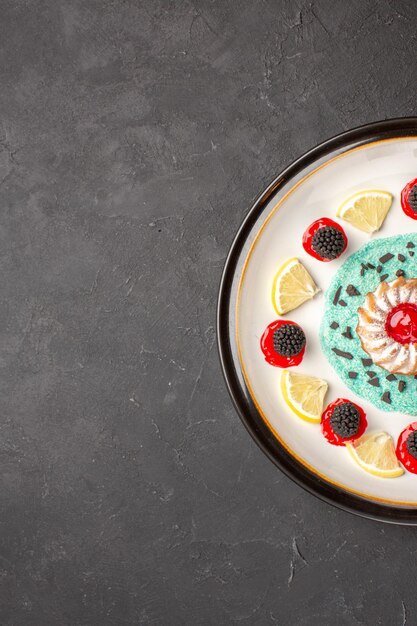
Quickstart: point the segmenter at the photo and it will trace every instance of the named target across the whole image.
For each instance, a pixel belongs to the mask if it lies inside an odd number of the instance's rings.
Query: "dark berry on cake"
[[[299,325],[285,323],[275,330],[273,336],[273,346],[277,354],[287,357],[292,357],[298,355],[304,347],[306,342],[306,338],[304,332]]]
[[[408,200],[408,202],[412,210],[416,213],[417,211],[417,184],[414,184],[409,193]]]
[[[417,432],[413,430],[409,435],[406,440],[406,448],[409,454],[415,458],[416,460],[417,458]]]
[[[396,448],[396,454],[398,459],[409,472],[417,474],[417,422],[415,422],[406,427],[399,436]]]
[[[349,402],[346,402],[335,407],[330,418],[330,426],[337,435],[343,439],[347,439],[357,435],[360,425],[360,415],[359,411],[355,405]]]
[[[401,193],[401,205],[403,210],[405,214],[413,219],[417,219],[417,179],[414,179],[407,184],[403,189]]]
[[[321,261],[326,262],[336,259],[343,253],[347,246],[348,240],[343,228],[338,224],[328,218],[322,218],[312,223],[304,233],[302,242],[304,248],[308,254]]]
[[[261,349],[267,362],[274,366],[284,368],[299,365],[304,355],[306,343],[306,337],[304,332],[300,326],[294,322],[289,320],[277,320],[268,325],[263,334],[260,341]]]
[[[346,241],[339,229],[329,226],[320,228],[314,235],[312,239],[311,245],[313,249],[321,258],[331,260],[336,259],[343,251],[345,247]]]
[[[322,432],[329,443],[340,446],[345,444],[346,442],[354,440],[358,438],[365,432],[367,425],[366,415],[362,408],[354,403],[346,399],[340,398],[328,405],[321,418]]]

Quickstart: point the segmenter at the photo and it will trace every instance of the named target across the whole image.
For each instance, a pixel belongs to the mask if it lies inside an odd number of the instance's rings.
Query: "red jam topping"
[[[294,322],[289,320],[277,320],[268,325],[261,338],[260,345],[266,361],[270,364],[277,367],[284,368],[299,365],[303,358],[305,350],[305,336],[300,326]],[[293,333],[289,328],[284,330],[283,326],[294,327]],[[281,334],[281,339],[282,347],[279,346],[279,337]],[[281,333],[275,334],[279,329],[281,329]],[[289,336],[293,334],[293,338]]]
[[[412,446],[406,444],[409,438],[417,429],[417,421],[409,425],[399,436],[396,448],[396,455],[398,459],[402,464],[409,472],[417,474],[417,458],[412,454],[410,452],[408,448],[412,449]]]
[[[366,414],[360,406],[344,398],[339,398],[330,404],[329,404],[322,415],[321,422],[321,426],[323,434],[327,441],[333,445],[341,446],[345,445],[347,441],[352,441],[359,438],[365,431],[367,427],[367,423]],[[346,403],[354,406],[359,413],[360,418],[359,427],[356,433],[349,437],[342,437],[333,430],[331,423],[331,419],[335,408]]]
[[[405,214],[415,220],[417,220],[416,190],[413,188],[417,186],[417,178],[408,183],[403,189],[401,193],[401,205],[403,210]]]
[[[328,262],[337,258],[343,253],[347,246],[348,240],[343,228],[336,222],[328,218],[323,217],[317,220],[310,225],[305,232],[302,239],[302,243],[305,251],[313,257],[323,262]]]
[[[385,330],[390,337],[401,344],[407,344],[417,342],[417,305],[410,303],[402,303],[393,308],[388,315],[385,325]]]

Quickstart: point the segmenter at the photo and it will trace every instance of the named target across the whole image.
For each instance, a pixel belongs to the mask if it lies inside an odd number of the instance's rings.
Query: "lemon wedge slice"
[[[314,423],[319,423],[322,415],[324,398],[328,388],[328,384],[325,380],[315,377],[284,370],[281,376],[281,389],[285,401],[292,411],[298,416],[306,421]]]
[[[299,260],[295,257],[287,260],[279,269],[273,281],[272,296],[273,305],[278,314],[282,315],[296,308],[306,301],[314,297],[314,295],[320,291],[309,273]]]
[[[387,432],[377,432],[364,435],[355,441],[346,443],[346,447],[354,461],[363,469],[367,472],[373,475],[385,478],[393,478],[401,476],[404,472],[398,461],[396,456],[394,443],[392,438]]]
[[[380,229],[392,204],[393,196],[388,192],[380,190],[365,190],[354,194],[348,198],[342,203],[337,212],[337,216],[343,219],[362,231],[372,233]]]

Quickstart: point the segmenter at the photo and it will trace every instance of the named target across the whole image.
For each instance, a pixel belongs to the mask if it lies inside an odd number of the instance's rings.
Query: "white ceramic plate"
[[[399,433],[416,418],[408,415],[380,411],[347,388],[326,360],[319,343],[319,328],[324,310],[324,293],[336,271],[348,256],[369,240],[369,236],[335,217],[337,208],[347,196],[364,189],[384,189],[394,194],[393,204],[381,230],[373,238],[417,231],[417,223],[404,214],[400,205],[400,193],[405,184],[417,176],[417,121],[408,119],[383,122],[351,131],[320,146],[297,162],[281,175],[256,203],[236,239],[226,265],[219,301],[219,339],[222,361],[230,391],[246,424],[258,442],[280,467],[304,486],[333,503],[366,515],[404,523],[417,523],[417,476],[407,472],[398,479],[383,479],[367,474],[353,463],[346,449],[330,445],[324,438],[319,425],[306,423],[292,413],[282,398],[279,385],[281,371],[265,362],[258,343],[266,326],[277,318],[271,299],[272,283],[278,268],[289,257],[299,257],[323,292],[285,317],[301,324],[307,336],[308,348],[302,363],[296,370],[326,379],[330,385],[325,404],[339,397],[349,397],[365,409],[368,419],[368,430],[385,430],[391,434],[396,443]],[[326,264],[314,259],[303,250],[301,240],[303,232],[315,219],[329,217],[342,224],[349,239],[349,247],[339,259]],[[263,436],[265,427],[279,445],[269,449],[270,435]],[[287,466],[288,456],[292,462]]]

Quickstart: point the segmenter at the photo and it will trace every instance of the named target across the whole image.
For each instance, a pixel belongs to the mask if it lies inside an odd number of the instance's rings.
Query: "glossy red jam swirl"
[[[417,342],[417,305],[410,303],[401,303],[394,307],[388,314],[385,325],[385,329],[389,337],[390,337],[400,344],[408,344]]]

